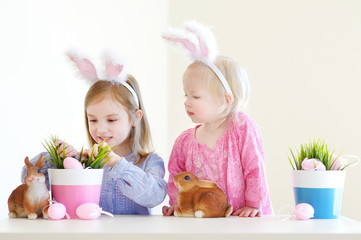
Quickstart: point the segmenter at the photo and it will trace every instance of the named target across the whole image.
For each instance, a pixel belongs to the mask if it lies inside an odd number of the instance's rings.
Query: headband
[[[108,52],[107,57],[105,62],[106,78],[104,80],[117,82],[121,84],[129,90],[133,96],[135,100],[139,109],[139,101],[136,93],[134,90],[126,81],[128,77],[125,65],[124,64],[124,60],[119,57],[112,54]],[[92,84],[100,80],[98,76],[97,71],[95,66],[90,59],[83,54],[78,51],[72,51],[68,53],[69,58],[73,61],[81,73],[83,77],[84,77]]]
[[[176,29],[171,27],[162,34],[162,37],[169,42],[186,50],[187,55],[194,61],[199,61],[207,65],[216,75],[222,84],[226,91],[226,92],[230,94],[233,100],[233,94],[229,85],[227,81],[221,71],[214,65],[214,61],[218,54],[215,37],[210,28],[195,21],[189,21],[184,23],[184,29]]]

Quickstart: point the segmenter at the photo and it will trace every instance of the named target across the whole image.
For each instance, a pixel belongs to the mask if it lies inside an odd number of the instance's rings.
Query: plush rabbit
[[[25,184],[20,185],[12,192],[8,200],[9,216],[10,218],[23,217],[28,217],[28,219],[37,219],[38,216],[43,216],[43,218],[47,218],[47,208],[45,208],[48,204],[49,196],[49,192],[46,185],[45,179],[45,175],[37,171],[44,167],[44,157],[42,154],[33,167],[27,156],[24,161],[26,165],[28,174],[25,178]]]
[[[192,173],[188,172],[182,172],[174,176],[174,182],[178,189],[177,202],[178,200],[178,209],[174,212],[175,216],[188,216],[192,217],[195,216],[200,218],[223,217],[227,217],[231,214],[233,209],[232,205],[227,206],[227,200],[225,195],[221,189],[214,183],[210,181],[200,180]]]

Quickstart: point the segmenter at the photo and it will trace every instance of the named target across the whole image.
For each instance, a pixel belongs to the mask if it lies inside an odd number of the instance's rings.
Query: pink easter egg
[[[296,205],[294,214],[295,214],[298,219],[302,220],[306,220],[312,218],[314,215],[314,208],[309,204],[305,203],[301,203],[297,205]]]
[[[53,203],[55,204],[51,204],[48,210],[48,217],[53,220],[57,220],[62,219],[66,216],[66,209],[64,205],[60,203]]]
[[[98,204],[92,203],[85,203],[77,207],[76,212],[77,216],[80,218],[88,220],[92,220],[96,219],[101,215],[102,211]]]
[[[331,166],[330,170],[340,170],[343,166],[345,164],[343,164],[345,160],[343,159],[345,158],[341,157],[337,158],[337,161],[336,158],[337,157],[333,156],[331,162],[332,165]]]
[[[320,171],[324,171],[326,170],[325,166],[320,160],[316,159],[310,159],[306,158],[302,161],[301,166],[302,164],[302,170],[306,170],[311,171],[315,170]]]
[[[67,169],[83,169],[83,167],[81,163],[76,159],[72,157],[68,157],[64,159],[63,164],[64,168]]]

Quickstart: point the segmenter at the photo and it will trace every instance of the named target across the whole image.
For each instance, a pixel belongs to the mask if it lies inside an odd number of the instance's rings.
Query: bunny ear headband
[[[129,90],[133,96],[139,109],[139,101],[136,93],[132,87],[126,82],[127,78],[127,74],[124,62],[122,59],[108,52],[106,62],[105,61],[106,78],[105,80],[117,82],[121,84]],[[68,53],[69,58],[75,63],[77,67],[80,71],[83,76],[92,84],[100,80],[98,76],[97,70],[95,66],[90,59],[83,54],[78,51],[72,51]]]
[[[218,68],[213,63],[218,54],[215,37],[210,28],[195,21],[189,21],[184,23],[184,29],[180,29],[170,28],[163,33],[162,37],[166,40],[175,45],[185,49],[191,60],[195,61],[199,61],[205,64],[210,67],[217,76],[221,82],[227,93],[229,93],[233,100],[233,95],[230,87],[227,81],[224,76]]]

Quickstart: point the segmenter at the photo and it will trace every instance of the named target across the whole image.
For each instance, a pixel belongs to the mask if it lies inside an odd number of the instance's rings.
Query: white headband
[[[210,28],[195,21],[189,21],[184,23],[184,29],[180,29],[170,28],[163,33],[162,37],[177,46],[179,46],[183,49],[185,49],[191,60],[195,61],[199,61],[209,66],[216,75],[221,82],[227,93],[231,95],[233,101],[233,94],[229,85],[227,81],[221,71],[214,65],[214,61],[218,54],[215,37]]]
[[[106,62],[105,67],[107,78],[104,80],[110,81],[114,81],[120,83],[130,91],[134,98],[139,109],[139,101],[136,93],[134,90],[126,81],[128,77],[123,59],[112,54],[108,53]],[[88,57],[85,57],[85,55],[73,50],[67,54],[75,64],[85,78],[92,84],[100,80],[97,73],[96,67]]]

